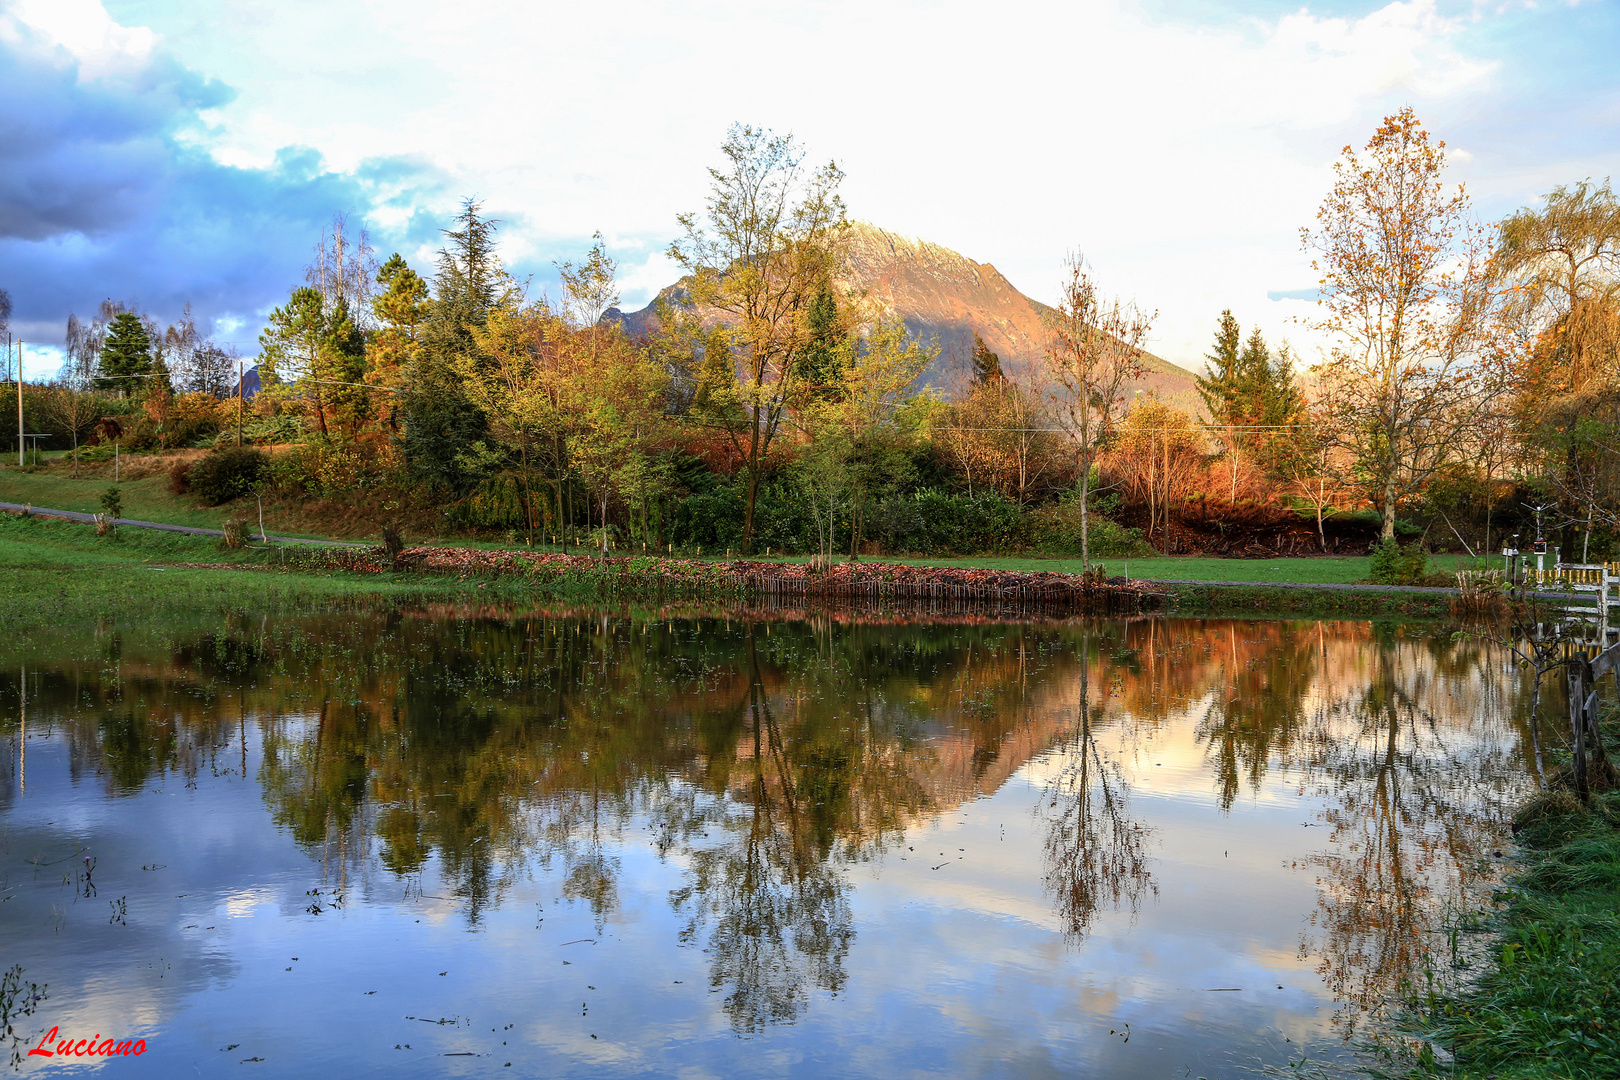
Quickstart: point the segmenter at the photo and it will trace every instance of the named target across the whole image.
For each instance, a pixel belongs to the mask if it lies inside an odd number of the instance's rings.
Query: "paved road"
[[[195,527],[191,527],[122,518],[118,518],[113,521],[115,525],[202,536],[223,537],[223,530]],[[19,511],[26,509],[36,515],[62,518],[82,522],[95,522],[94,514],[38,507],[0,501],[0,510]],[[372,545],[362,543],[270,535],[266,538],[273,542],[327,546],[367,547]]]

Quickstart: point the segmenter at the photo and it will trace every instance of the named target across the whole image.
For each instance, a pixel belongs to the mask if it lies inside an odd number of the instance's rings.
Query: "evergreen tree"
[[[325,321],[318,349],[317,376],[323,383],[317,387],[323,400],[329,403],[338,425],[349,434],[356,434],[370,418],[369,392],[361,386],[366,374],[366,345],[364,333],[356,326],[346,298],[339,295]]]
[[[1214,352],[1205,355],[1211,369],[1208,377],[1196,376],[1196,387],[1211,421],[1217,425],[1230,426],[1243,422],[1238,415],[1238,402],[1242,371],[1241,364],[1241,329],[1228,308],[1222,312],[1214,342]]]
[[[412,468],[429,481],[460,490],[477,479],[465,467],[472,444],[485,438],[487,425],[482,412],[467,398],[456,370],[457,357],[476,356],[480,351],[472,330],[486,327],[489,313],[510,282],[494,250],[495,221],[482,216],[479,203],[468,198],[452,227],[443,231],[447,242],[440,252],[432,300],[428,303],[420,341],[404,380],[409,392],[401,395],[405,424],[402,447]]]
[[[1271,370],[1270,351],[1257,324],[1244,343],[1237,366],[1236,391],[1238,422],[1245,424],[1259,423],[1267,397]]]
[[[850,361],[846,329],[833,290],[827,282],[822,281],[805,314],[808,342],[799,359],[799,375],[813,397],[822,397],[832,391],[842,379]]]
[[[126,397],[140,390],[135,384],[142,380],[134,377],[150,373],[152,344],[150,336],[139,317],[132,312],[124,311],[117,314],[112,320],[100,352],[100,378],[96,381],[99,389],[114,391]]]
[[[998,354],[990,350],[979,334],[975,332],[972,356],[973,376],[973,384],[977,386],[998,383],[1005,378],[1000,362]]]
[[[735,360],[729,338],[724,327],[716,325],[704,340],[697,376],[692,408],[693,414],[706,419],[736,420],[740,415],[736,395],[736,373]]]

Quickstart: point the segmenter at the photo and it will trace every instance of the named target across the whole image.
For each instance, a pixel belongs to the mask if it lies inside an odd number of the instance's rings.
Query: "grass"
[[[253,548],[228,551],[212,538],[121,528],[114,537],[97,538],[92,525],[0,512],[0,629],[0,634],[24,633],[76,619],[206,610],[271,609],[289,604],[368,596],[414,600],[532,596],[532,590],[498,581],[462,582],[446,578],[281,569],[281,550]]]
[[[1367,557],[1333,556],[1280,559],[1237,559],[1164,556],[1126,559],[1109,556],[1101,559],[1111,574],[1128,573],[1136,579],[1245,583],[1350,584],[1364,580],[1371,570]],[[256,529],[257,509],[252,500],[206,509],[168,491],[165,459],[153,456],[126,457],[126,477],[120,481],[125,518],[216,529],[232,514],[246,514]],[[32,473],[12,466],[0,467],[0,500],[51,508],[91,512],[98,511],[100,495],[111,485],[111,463],[81,466],[81,477],[72,477],[65,455],[46,453],[46,466]],[[880,556],[871,560],[918,565],[1077,573],[1083,568],[1079,558],[1028,556],[951,558]],[[276,504],[266,506],[266,524],[273,533],[305,537],[326,535],[301,516],[298,504]],[[412,541],[437,542],[488,549],[522,549],[523,545],[449,537],[411,536]],[[1433,569],[1450,572],[1473,564],[1462,555],[1438,555],[1432,559]],[[1253,609],[1253,597],[1234,597],[1220,603]],[[1284,601],[1280,610],[1297,610],[1297,601]],[[807,555],[772,560],[802,562]],[[554,545],[535,548],[555,552]],[[719,557],[722,551],[709,551],[708,556]]]
[[[1582,1080],[1620,1076],[1620,791],[1596,796],[1588,809],[1565,790],[1538,793],[1519,813],[1521,861],[1500,915],[1500,939],[1486,971],[1472,987],[1456,995],[1431,997],[1421,1010],[1435,1039],[1455,1053],[1456,1062],[1443,1067],[1420,1061],[1420,1073],[1499,1080]]]

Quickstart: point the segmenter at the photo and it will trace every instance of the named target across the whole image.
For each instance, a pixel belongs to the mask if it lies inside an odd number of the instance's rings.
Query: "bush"
[[[100,504],[105,515],[110,519],[122,518],[121,488],[115,487],[109,487],[100,498]]]
[[[242,549],[247,545],[248,523],[244,518],[234,515],[224,523],[222,542],[223,546],[228,549]]]
[[[1034,512],[1031,516],[1030,542],[1034,549],[1047,554],[1070,556],[1078,556],[1082,549],[1078,500],[1070,499],[1055,507]],[[1098,513],[1095,506],[1088,516],[1087,526],[1089,554],[1094,558],[1150,557],[1157,553],[1143,540],[1141,530],[1127,527]]]
[[[995,492],[971,496],[924,488],[911,494],[884,500],[868,509],[865,533],[886,551],[924,555],[999,553],[1023,547],[1027,522],[1024,510]]]
[[[190,489],[208,506],[220,505],[249,492],[268,475],[271,460],[265,453],[250,447],[233,447],[212,452],[194,464],[189,473]]]
[[[1392,540],[1385,540],[1371,550],[1371,566],[1368,581],[1375,584],[1400,585],[1423,585],[1431,578],[1427,562],[1428,556],[1419,542],[1413,542],[1403,546]]]
[[[175,495],[184,495],[190,491],[190,472],[193,464],[188,461],[178,461],[170,467],[168,474],[168,486],[171,493]]]

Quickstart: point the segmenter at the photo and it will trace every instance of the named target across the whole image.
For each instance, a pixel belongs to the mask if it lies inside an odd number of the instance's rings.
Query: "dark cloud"
[[[68,313],[90,314],[104,296],[130,301],[161,319],[171,318],[188,302],[205,325],[227,315],[250,317],[298,284],[320,230],[338,212],[349,213],[351,223],[384,206],[408,208],[405,227],[372,236],[381,253],[436,238],[441,221],[414,208],[444,201],[444,177],[422,162],[403,157],[369,161],[350,174],[331,171],[312,149],[287,148],[265,169],[223,166],[183,136],[200,128],[198,112],[229,101],[230,88],[193,73],[162,53],[108,75],[82,79],[79,65],[63,49],[24,36],[0,40],[0,183],[0,285],[14,298],[13,333],[43,343],[60,341]]]

